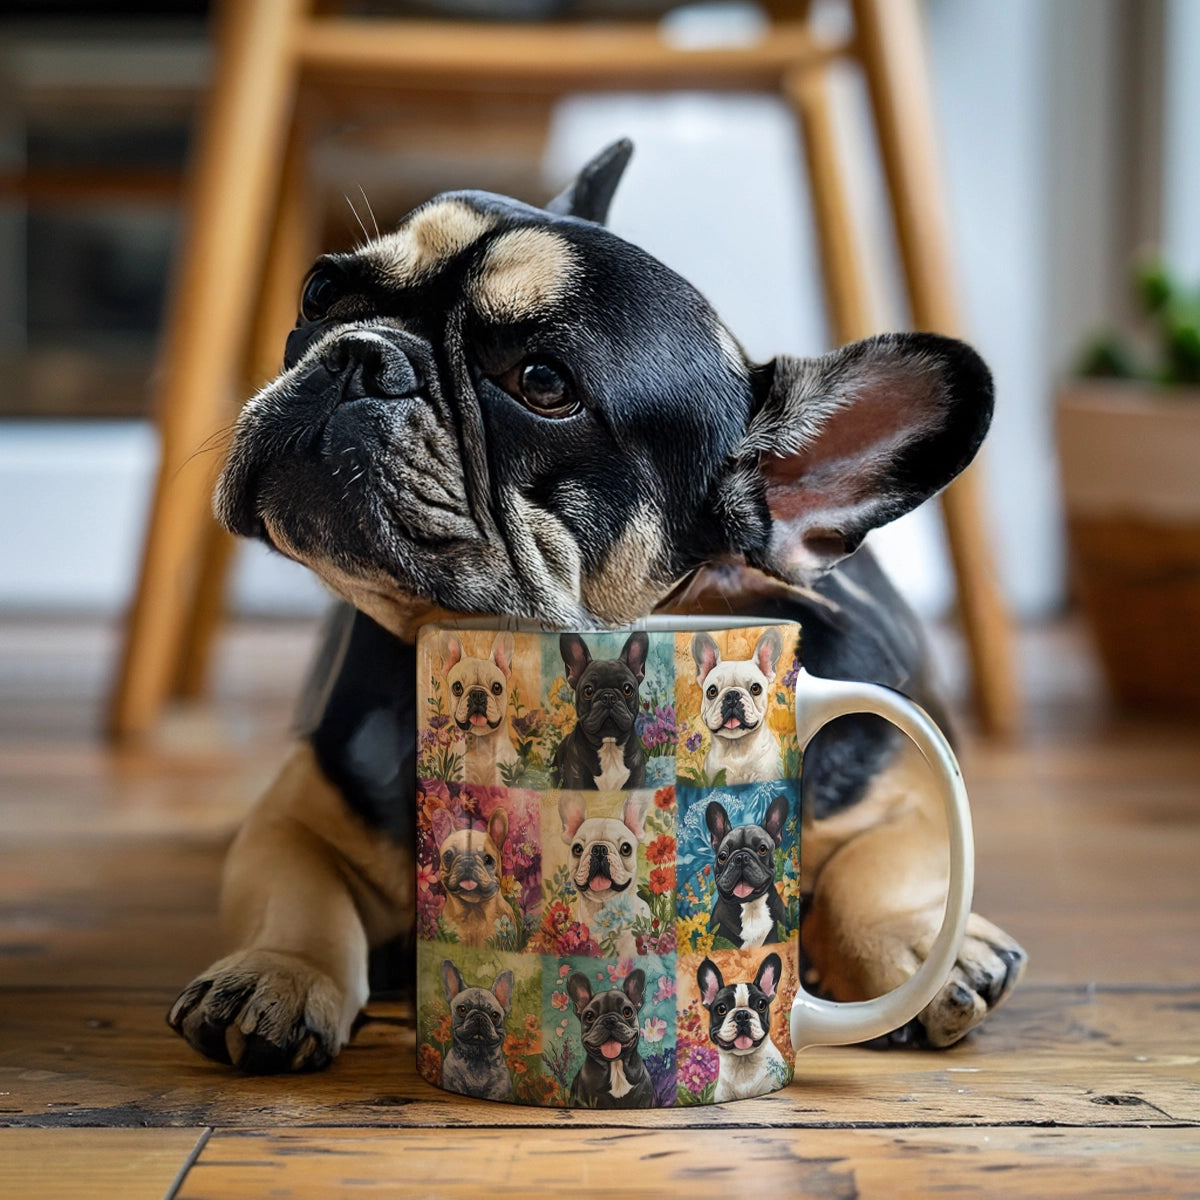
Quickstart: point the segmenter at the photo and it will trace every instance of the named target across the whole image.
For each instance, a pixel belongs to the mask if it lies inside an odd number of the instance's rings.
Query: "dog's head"
[[[732,740],[738,740],[758,730],[765,719],[770,699],[770,685],[774,680],[782,647],[782,636],[778,627],[767,627],[758,640],[749,660],[722,660],[716,641],[708,633],[698,632],[692,638],[692,653],[697,669],[697,679],[702,691],[701,716],[712,735]]]
[[[645,837],[645,820],[649,808],[650,792],[632,790],[624,803],[621,819],[589,816],[585,799],[578,792],[562,792],[558,801],[562,828],[561,838],[570,848],[571,857],[570,870],[572,881],[580,894],[601,902],[624,892],[637,880],[637,846]]]
[[[752,823],[734,826],[724,806],[717,800],[710,801],[706,809],[705,818],[716,861],[715,882],[720,896],[740,904],[747,904],[760,898],[775,884],[775,851],[780,842],[788,816],[788,802],[786,796],[778,796],[769,805],[760,825]]]
[[[505,720],[515,640],[510,632],[499,632],[494,639],[490,655],[487,659],[464,655],[461,639],[455,634],[446,630],[442,638],[442,652],[452,717],[462,732],[485,736],[499,729]]]
[[[620,988],[594,994],[588,976],[577,972],[569,976],[567,986],[574,1010],[580,1021],[583,1046],[589,1057],[601,1062],[610,1062],[627,1057],[637,1049],[640,1036],[638,1016],[643,1003],[645,990],[645,972],[639,968],[628,973]]]
[[[514,976],[512,970],[503,970],[496,978],[491,989],[467,986],[459,969],[451,959],[444,959],[440,967],[447,1004],[450,1008],[453,1041],[459,1045],[480,1049],[496,1049],[506,1037],[505,1021],[511,1009],[514,989]]]
[[[449,813],[444,809],[436,810],[433,819],[433,834],[438,843],[439,879],[447,896],[452,897],[471,907],[487,903],[499,893],[502,870],[502,848],[506,840],[508,827],[507,812],[498,806],[489,817],[486,831],[470,828],[455,830]]]
[[[948,483],[972,459],[990,420],[992,384],[981,360],[963,344],[929,334],[883,335],[814,359],[784,357],[754,366],[705,300],[680,276],[600,225],[631,148],[620,142],[591,162],[568,191],[543,210],[480,191],[443,194],[411,213],[396,230],[348,253],[322,257],[308,277],[280,376],[249,401],[240,417],[216,498],[217,517],[233,532],[260,537],[309,566],[337,591],[401,636],[437,612],[516,614],[563,626],[623,623],[649,612],[688,574],[706,563],[745,562],[787,581],[805,581],[852,552],[871,528],[896,518]]]
[[[575,633],[561,634],[560,647],[568,685],[573,689],[579,727],[592,745],[599,746],[607,737],[625,743],[634,727],[640,699],[640,686],[644,678],[649,645],[648,635],[641,630],[629,635],[616,659],[594,660],[584,639]]]
[[[765,1043],[770,1031],[770,1005],[776,996],[783,962],[777,953],[771,953],[762,962],[753,981],[726,984],[718,967],[706,956],[697,971],[697,981],[703,1005],[708,1010],[710,1021],[710,1038],[721,1051],[740,1057],[752,1055]]]

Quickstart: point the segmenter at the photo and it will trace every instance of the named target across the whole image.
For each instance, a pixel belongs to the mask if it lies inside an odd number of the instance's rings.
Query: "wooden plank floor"
[[[1017,747],[966,745],[963,760],[976,814],[979,909],[1021,938],[1033,956],[1025,985],[979,1032],[950,1052],[820,1049],[802,1056],[793,1088],[770,1098],[702,1109],[609,1115],[528,1110],[446,1097],[415,1075],[409,1015],[397,1004],[376,1004],[353,1044],[329,1072],[297,1079],[244,1078],[199,1059],[165,1027],[164,1014],[177,988],[215,955],[216,877],[229,834],[286,746],[288,709],[312,639],[309,626],[241,626],[225,640],[216,703],[173,716],[154,747],[110,753],[94,736],[113,647],[112,630],[85,624],[0,622],[0,1195],[6,1199],[388,1195],[641,1196],[660,1191],[703,1197],[992,1195],[1200,1196],[1200,730],[1194,720],[1152,723],[1107,714],[1076,633],[1068,628],[1027,635],[1022,648],[1033,701],[1027,738]],[[952,640],[939,641],[952,682],[957,661]]]

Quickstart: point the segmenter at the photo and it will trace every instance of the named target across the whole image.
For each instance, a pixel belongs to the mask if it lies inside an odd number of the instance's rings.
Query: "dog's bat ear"
[[[457,635],[444,630],[440,639],[440,647],[443,663],[443,670],[448,671],[454,667],[463,657],[463,650],[461,642]]]
[[[493,994],[501,1006],[506,1017],[511,1010],[514,987],[514,973],[510,970],[504,970],[497,976],[492,989]]]
[[[593,997],[592,989],[587,976],[576,971],[570,975],[567,981],[567,991],[572,1000],[575,1011],[578,1016],[583,1010],[591,1001]]]
[[[512,634],[505,631],[496,634],[491,651],[491,659],[508,679],[511,675],[514,652],[514,639]]]
[[[708,633],[698,632],[693,635],[691,650],[697,668],[697,681],[702,687],[707,676],[720,661],[720,651],[715,641]]]
[[[778,627],[772,626],[765,630],[756,644],[754,652],[754,658],[759,669],[769,680],[774,678],[779,658],[782,652],[782,636]]]
[[[759,406],[717,489],[716,503],[750,563],[788,582],[802,583],[823,572],[853,552],[872,528],[888,523],[940,491],[972,461],[988,429],[993,409],[992,378],[978,354],[961,342],[926,332],[871,337],[816,359],[782,357],[756,372]]]
[[[774,999],[777,990],[782,968],[781,957],[776,953],[770,953],[760,966],[755,981],[756,986],[770,999]]]
[[[640,1009],[643,1003],[645,991],[645,973],[642,969],[638,968],[631,971],[623,982],[622,989],[627,997],[632,1001],[636,1008]]]
[[[509,822],[507,811],[502,807],[497,807],[493,811],[488,821],[487,828],[487,834],[497,848],[502,848],[506,840]]]
[[[732,827],[728,814],[721,803],[714,800],[708,804],[705,814],[706,825],[709,831],[711,841],[715,852],[719,849],[720,844],[730,831]]]
[[[568,685],[574,689],[577,685],[580,677],[592,660],[591,653],[582,638],[577,633],[565,633],[560,636],[560,651],[566,671]]]
[[[586,803],[577,793],[562,792],[559,799],[559,811],[562,824],[562,840],[569,845],[586,817]]]
[[[644,679],[646,662],[648,655],[648,634],[642,631],[631,633],[620,652],[620,657],[639,681]]]
[[[622,821],[630,831],[638,842],[643,841],[645,834],[645,821],[651,804],[652,794],[648,791],[635,790],[630,792],[623,807],[622,816]]]
[[[465,983],[461,974],[452,960],[444,959],[441,965],[441,971],[447,1002],[452,1003],[454,999],[465,987]]]
[[[431,830],[435,840],[440,847],[454,831],[453,821],[449,812],[443,808],[437,808],[431,816]]]
[[[633,143],[625,137],[609,145],[586,164],[572,183],[546,205],[546,210],[557,215],[573,216],[599,224],[605,223],[612,198],[633,152]]]
[[[788,816],[789,804],[786,796],[780,795],[773,800],[769,806],[762,822],[762,828],[778,845]]]
[[[717,994],[724,986],[723,979],[719,969],[707,956],[700,965],[697,972],[697,983],[700,991],[701,1001],[706,1008],[711,1008]]]

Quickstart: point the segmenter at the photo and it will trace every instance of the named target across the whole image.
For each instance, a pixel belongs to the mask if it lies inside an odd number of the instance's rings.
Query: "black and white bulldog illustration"
[[[779,795],[770,804],[760,824],[733,825],[724,806],[716,799],[708,804],[705,817],[715,857],[715,879],[718,895],[709,923],[712,932],[739,947],[762,945],[782,941],[778,930],[786,915],[784,905],[776,889],[776,852],[788,817],[788,799]]]
[[[770,1005],[776,997],[782,970],[782,959],[774,951],[763,960],[753,981],[726,984],[717,965],[706,956],[698,969],[697,980],[702,1003],[709,1013],[711,1039],[719,1053],[719,1072],[713,1098],[715,1102],[752,1097],[775,1090],[782,1084],[786,1061],[770,1036]]]

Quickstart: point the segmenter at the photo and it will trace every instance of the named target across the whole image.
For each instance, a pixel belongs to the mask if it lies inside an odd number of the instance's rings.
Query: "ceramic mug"
[[[973,854],[969,812],[961,775],[946,739],[925,712],[887,687],[814,678],[800,667],[801,626],[793,623],[662,618],[617,632],[549,632],[495,620],[425,627],[418,638],[417,1069],[430,1083],[468,1096],[539,1105],[582,1107],[654,1107],[715,1102],[765,1094],[790,1083],[797,1049],[862,1041],[898,1028],[922,1010],[947,979],[961,943],[972,898]],[[841,1005],[807,994],[799,982],[801,764],[803,747],[828,720],[852,712],[876,712],[904,730],[928,759],[944,802],[950,836],[950,885],[944,924],[916,975],[879,999]]]

